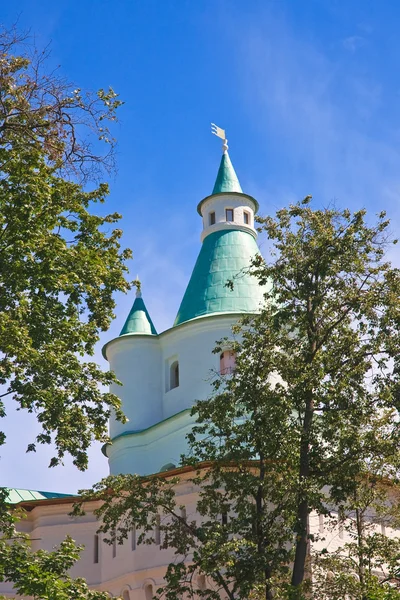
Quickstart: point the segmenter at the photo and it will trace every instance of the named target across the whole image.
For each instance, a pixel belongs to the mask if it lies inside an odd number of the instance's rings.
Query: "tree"
[[[387,465],[379,465],[375,462],[359,476],[359,483],[354,492],[339,509],[339,519],[332,519],[332,524],[341,526],[345,541],[336,549],[330,552],[325,548],[315,553],[314,560],[313,585],[315,595],[322,600],[340,600],[344,598],[351,600],[400,600],[400,539],[393,535],[399,528],[399,495],[400,491],[398,481],[382,477],[381,467]]]
[[[0,385],[0,417],[6,417],[5,401],[34,414],[42,429],[35,440],[29,440],[27,451],[34,451],[37,443],[55,445],[55,454],[49,466],[60,464],[68,453],[79,470],[87,467],[87,450],[93,440],[106,441],[108,419],[112,410],[119,419],[123,419],[119,399],[102,388],[117,380],[113,373],[105,372],[90,359],[100,332],[107,329],[113,317],[114,292],[129,290],[130,285],[125,278],[130,251],[121,249],[121,231],[114,227],[121,215],[95,211],[95,205],[105,202],[109,187],[98,179],[113,168],[114,144],[108,125],[116,119],[116,110],[122,104],[113,90],[100,90],[94,94],[78,89],[48,67],[49,51],[39,52],[26,36],[13,29],[0,31]],[[18,592],[39,599],[63,600],[68,598],[103,600],[107,595],[89,591],[84,581],[71,579],[66,572],[78,558],[80,549],[68,538],[53,552],[32,552],[25,536],[16,533],[14,512],[9,512],[4,488],[0,494],[0,579],[13,581]],[[101,142],[106,142],[106,152],[102,153]],[[5,435],[0,433],[0,444],[5,442]]]
[[[158,594],[170,600],[185,592],[190,597],[218,598],[221,591],[228,599],[314,597],[312,587],[309,514],[314,511],[328,516],[330,507],[343,505],[358,493],[360,477],[378,456],[392,466],[389,475],[396,475],[399,462],[399,425],[397,417],[399,397],[399,316],[400,272],[385,261],[385,252],[391,242],[384,213],[380,214],[376,225],[368,226],[364,211],[312,210],[309,199],[277,212],[277,217],[258,220],[273,244],[271,263],[256,256],[251,270],[261,283],[274,283],[260,314],[244,318],[229,341],[237,357],[234,375],[215,377],[213,397],[199,401],[192,410],[198,422],[189,436],[190,452],[181,465],[195,469],[189,480],[199,488],[198,522],[182,519],[176,493],[181,481],[165,474],[148,477],[130,476],[109,477],[82,496],[78,512],[87,498],[102,500],[98,513],[102,531],[122,542],[134,524],[141,530],[140,543],[154,543],[154,527],[160,527],[164,545],[175,549],[176,560],[168,566],[164,587]],[[206,574],[209,584],[208,590],[195,589],[194,574]]]
[[[103,216],[92,211],[94,205],[105,201],[109,187],[103,183],[90,190],[86,189],[102,167],[109,168],[114,142],[109,133],[106,123],[115,119],[115,111],[121,103],[114,92],[101,90],[94,95],[75,89],[55,72],[46,71],[47,53],[38,52],[13,30],[0,34],[0,384],[4,387],[0,398],[15,401],[20,408],[36,414],[43,431],[27,447],[34,452],[36,443],[55,443],[57,454],[50,464],[58,464],[68,452],[81,470],[87,466],[87,449],[93,439],[106,440],[107,422],[112,408],[122,420],[118,397],[101,390],[100,386],[109,385],[115,378],[112,373],[106,373],[86,357],[93,354],[99,332],[107,329],[113,316],[114,292],[127,290],[129,285],[124,276],[130,252],[120,248],[121,230],[111,228],[121,218],[117,213]],[[106,155],[97,154],[98,138],[109,142]],[[5,417],[5,405],[1,403],[0,414]]]

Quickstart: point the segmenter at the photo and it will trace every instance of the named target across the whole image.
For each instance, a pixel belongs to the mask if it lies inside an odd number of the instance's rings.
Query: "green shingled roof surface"
[[[243,272],[250,266],[250,259],[260,251],[253,236],[247,232],[235,230],[213,232],[205,238],[176,318],[174,326],[194,318],[214,313],[255,313],[259,311],[266,289],[260,286],[256,278]],[[233,291],[224,285],[238,274],[242,274],[235,280]]]
[[[220,165],[215,183],[212,194],[228,192],[237,192],[242,193],[242,189],[240,185],[239,181],[232,164],[228,153],[226,151],[222,156]]]
[[[20,503],[18,502],[59,498],[73,497],[73,494],[64,494],[60,493],[50,492],[31,490],[12,488],[6,488],[8,493],[7,499],[6,501],[11,504],[15,504]]]
[[[142,334],[157,335],[157,332],[155,328],[141,296],[135,298],[135,300],[131,310],[121,331],[120,336],[128,334]]]

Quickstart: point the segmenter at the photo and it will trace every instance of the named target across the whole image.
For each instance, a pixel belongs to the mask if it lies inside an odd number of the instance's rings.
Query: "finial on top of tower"
[[[135,287],[136,285],[136,298],[140,298],[142,297],[141,290],[141,283],[138,275],[137,275],[135,280],[132,282]]]
[[[211,123],[211,133],[215,135],[223,140],[223,146],[222,144],[223,154],[227,153],[228,149],[228,141],[226,138],[226,134],[225,130],[219,127],[213,123]]]

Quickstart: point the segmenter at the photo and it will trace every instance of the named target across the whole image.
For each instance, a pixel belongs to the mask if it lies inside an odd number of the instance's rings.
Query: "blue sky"
[[[124,101],[115,133],[118,139],[118,173],[112,181],[108,209],[123,213],[124,244],[132,248],[131,278],[139,274],[147,307],[159,332],[171,326],[199,250],[200,219],[196,211],[197,202],[211,192],[220,159],[220,142],[209,133],[211,120],[227,130],[231,157],[243,189],[260,201],[260,214],[272,213],[290,201],[312,194],[317,205],[335,204],[353,209],[364,207],[373,213],[386,209],[393,220],[393,232],[400,230],[400,84],[398,27],[400,7],[397,1],[355,0],[250,0],[85,0],[81,3],[64,0],[19,0],[2,7],[2,22],[7,26],[17,21],[22,29],[30,29],[40,47],[51,43],[53,65],[60,65],[60,72],[79,87],[95,89],[112,85]],[[48,469],[49,449],[26,455],[25,448],[34,435],[35,423],[29,416],[10,411],[6,429],[9,441],[1,453],[2,485],[67,492],[89,485],[107,474],[107,463],[96,445],[91,451],[90,470],[82,474],[67,462],[64,468]],[[103,335],[96,357],[101,362],[101,345],[119,333],[134,297],[118,297],[117,317],[110,331]]]

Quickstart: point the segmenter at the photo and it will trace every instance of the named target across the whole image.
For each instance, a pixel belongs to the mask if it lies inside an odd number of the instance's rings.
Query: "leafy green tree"
[[[57,453],[50,464],[58,464],[68,452],[80,470],[87,466],[87,450],[92,440],[106,440],[107,422],[112,408],[122,418],[118,397],[103,391],[100,386],[108,385],[116,379],[112,373],[102,371],[88,356],[92,355],[100,332],[107,329],[113,316],[114,292],[127,290],[129,286],[124,276],[130,252],[120,248],[121,230],[113,227],[121,215],[95,213],[95,205],[105,202],[109,187],[103,183],[88,192],[88,186],[101,167],[111,167],[113,142],[106,124],[115,119],[115,111],[121,103],[114,92],[101,90],[93,96],[73,87],[56,73],[46,71],[46,55],[35,50],[14,31],[3,31],[0,37],[0,383],[2,387],[0,415],[6,417],[4,399],[13,400],[19,408],[35,413],[42,430],[35,440],[31,440],[27,450],[34,451],[36,443],[54,443]],[[96,154],[98,138],[108,141],[106,155]]]
[[[384,478],[375,463],[359,475],[358,485],[354,492],[339,509],[340,519],[332,519],[334,526],[340,525],[344,536],[344,542],[332,552],[325,548],[315,553],[314,560],[313,582],[314,594],[322,600],[359,600],[400,599],[400,538],[392,534],[399,528],[399,485],[397,480]],[[381,465],[386,471],[386,464]]]
[[[107,213],[96,205],[104,203],[108,193],[108,185],[99,181],[113,168],[114,142],[109,129],[121,102],[112,89],[89,93],[75,87],[48,66],[48,52],[37,51],[28,36],[20,35],[16,29],[1,29],[0,34],[0,386],[0,416],[6,418],[6,404],[35,414],[41,430],[36,439],[28,440],[28,451],[34,451],[37,443],[55,445],[55,454],[49,465],[60,464],[68,453],[79,470],[87,467],[87,450],[93,440],[106,441],[108,419],[112,410],[119,419],[123,419],[118,397],[103,390],[116,379],[113,373],[103,371],[91,358],[100,332],[107,329],[113,316],[115,292],[128,290],[126,261],[132,254],[120,246],[121,230],[115,227],[121,215]],[[89,591],[84,581],[71,579],[66,572],[79,557],[79,548],[68,538],[53,552],[32,552],[26,537],[15,532],[14,514],[9,512],[4,489],[0,495],[0,579],[14,581],[16,592],[40,599],[62,600],[67,598],[102,600],[106,595]],[[0,432],[0,444],[5,443],[5,435]]]
[[[279,211],[276,216],[258,220],[272,243],[271,261],[256,256],[251,270],[260,283],[273,282],[261,314],[243,319],[229,342],[236,355],[236,371],[230,376],[215,376],[215,395],[198,402],[192,411],[198,422],[189,436],[190,451],[181,464],[194,470],[183,477],[199,490],[198,521],[182,518],[177,491],[182,482],[166,474],[149,477],[121,476],[108,478],[83,495],[82,503],[88,498],[103,500],[98,512],[102,531],[122,542],[134,524],[140,531],[139,543],[156,543],[155,528],[159,527],[164,545],[174,549],[177,557],[168,567],[164,586],[158,593],[169,600],[186,593],[190,597],[242,599],[315,598],[312,583],[310,513],[328,514],[328,507],[346,503],[358,491],[360,473],[378,456],[390,459],[392,476],[398,467],[399,427],[397,416],[399,397],[399,318],[400,272],[384,259],[391,242],[388,222],[382,212],[375,225],[368,225],[363,209],[353,214],[333,208],[312,210],[309,199]],[[198,589],[194,583],[196,574],[207,575],[207,589]]]
[[[28,537],[16,532],[16,537],[11,544],[4,539],[0,539],[0,580],[12,582],[16,593],[20,596],[28,595],[36,600],[109,600],[109,593],[90,590],[83,578],[72,579],[67,572],[76,562],[79,558],[81,547],[77,547],[73,540],[68,535],[60,544],[58,548],[50,552],[39,550],[34,553],[30,550]],[[6,596],[0,596],[1,600],[5,600]]]

